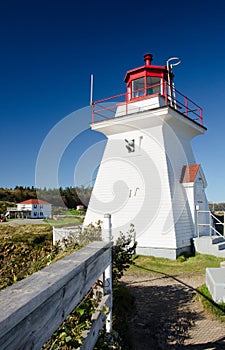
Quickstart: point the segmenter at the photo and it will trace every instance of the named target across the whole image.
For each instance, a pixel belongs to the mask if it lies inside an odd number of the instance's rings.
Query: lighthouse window
[[[159,94],[160,92],[160,78],[158,77],[152,77],[148,76],[147,79],[147,92],[148,96],[150,94]]]
[[[145,94],[145,86],[144,77],[142,78],[140,78],[132,81],[132,98],[138,97],[140,96],[144,96]]]

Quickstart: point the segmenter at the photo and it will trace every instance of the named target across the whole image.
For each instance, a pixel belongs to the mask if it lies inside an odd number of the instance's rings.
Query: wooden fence
[[[99,331],[107,321],[107,317],[101,310],[107,304],[111,313],[112,303],[111,280],[111,247],[112,243],[98,242],[94,242],[89,245],[28,277],[5,289],[0,292],[0,349],[21,350],[35,349],[39,350],[42,346],[83,298],[95,282],[103,274],[107,292],[103,298],[100,306],[95,314],[95,319],[92,324],[92,328],[88,332],[83,344],[82,349],[89,350],[93,348],[97,340]],[[112,319],[108,316],[109,323]]]

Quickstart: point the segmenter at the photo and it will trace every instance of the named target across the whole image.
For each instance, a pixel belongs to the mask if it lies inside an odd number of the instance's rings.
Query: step
[[[220,236],[216,236],[215,238],[212,238],[212,244],[217,244],[223,242],[225,242],[225,239],[224,238]]]
[[[217,303],[225,302],[225,269],[223,268],[206,268],[206,285],[214,301]]]
[[[194,238],[194,244],[196,251],[200,253],[201,254],[208,254],[213,255],[219,257],[221,257],[225,259],[225,249],[223,249],[219,250],[219,244],[212,244],[212,237],[208,236],[204,236],[206,237]],[[222,245],[225,243],[224,241],[223,243],[219,243]],[[223,248],[222,246],[221,248]],[[215,237],[216,239],[216,236]]]
[[[225,248],[225,241],[224,243],[218,244],[218,250],[224,250]]]

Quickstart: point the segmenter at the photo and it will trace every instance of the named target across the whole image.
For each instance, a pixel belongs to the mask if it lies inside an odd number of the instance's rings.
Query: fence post
[[[103,227],[103,241],[110,242],[112,239],[112,229],[111,218],[111,214],[107,213],[108,214],[104,214]]]
[[[109,334],[112,330],[112,308],[113,304],[112,293],[112,256],[111,254],[110,260],[110,264],[106,269],[103,274],[104,288],[104,293],[105,295],[110,294],[111,296],[110,300],[109,313],[106,320],[106,330]],[[108,213],[104,215],[103,228],[104,232],[103,233],[103,240],[110,242],[112,239],[112,229],[111,218],[111,214]]]

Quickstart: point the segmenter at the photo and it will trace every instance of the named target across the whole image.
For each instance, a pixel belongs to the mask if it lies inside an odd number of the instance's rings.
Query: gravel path
[[[28,225],[34,225],[34,224],[38,225],[42,224],[46,224],[48,223],[43,221],[45,220],[41,219],[17,219],[10,221],[3,224],[9,224],[11,226]]]
[[[214,319],[204,312],[201,302],[194,298],[196,293],[195,288],[205,283],[205,278],[201,276],[190,277],[174,276],[174,278],[166,275],[158,275],[145,274],[134,276],[127,274],[123,277],[122,281],[129,289],[131,293],[135,298],[135,308],[129,316],[132,336],[133,350],[188,349],[196,350],[201,349],[225,349],[225,324]]]

